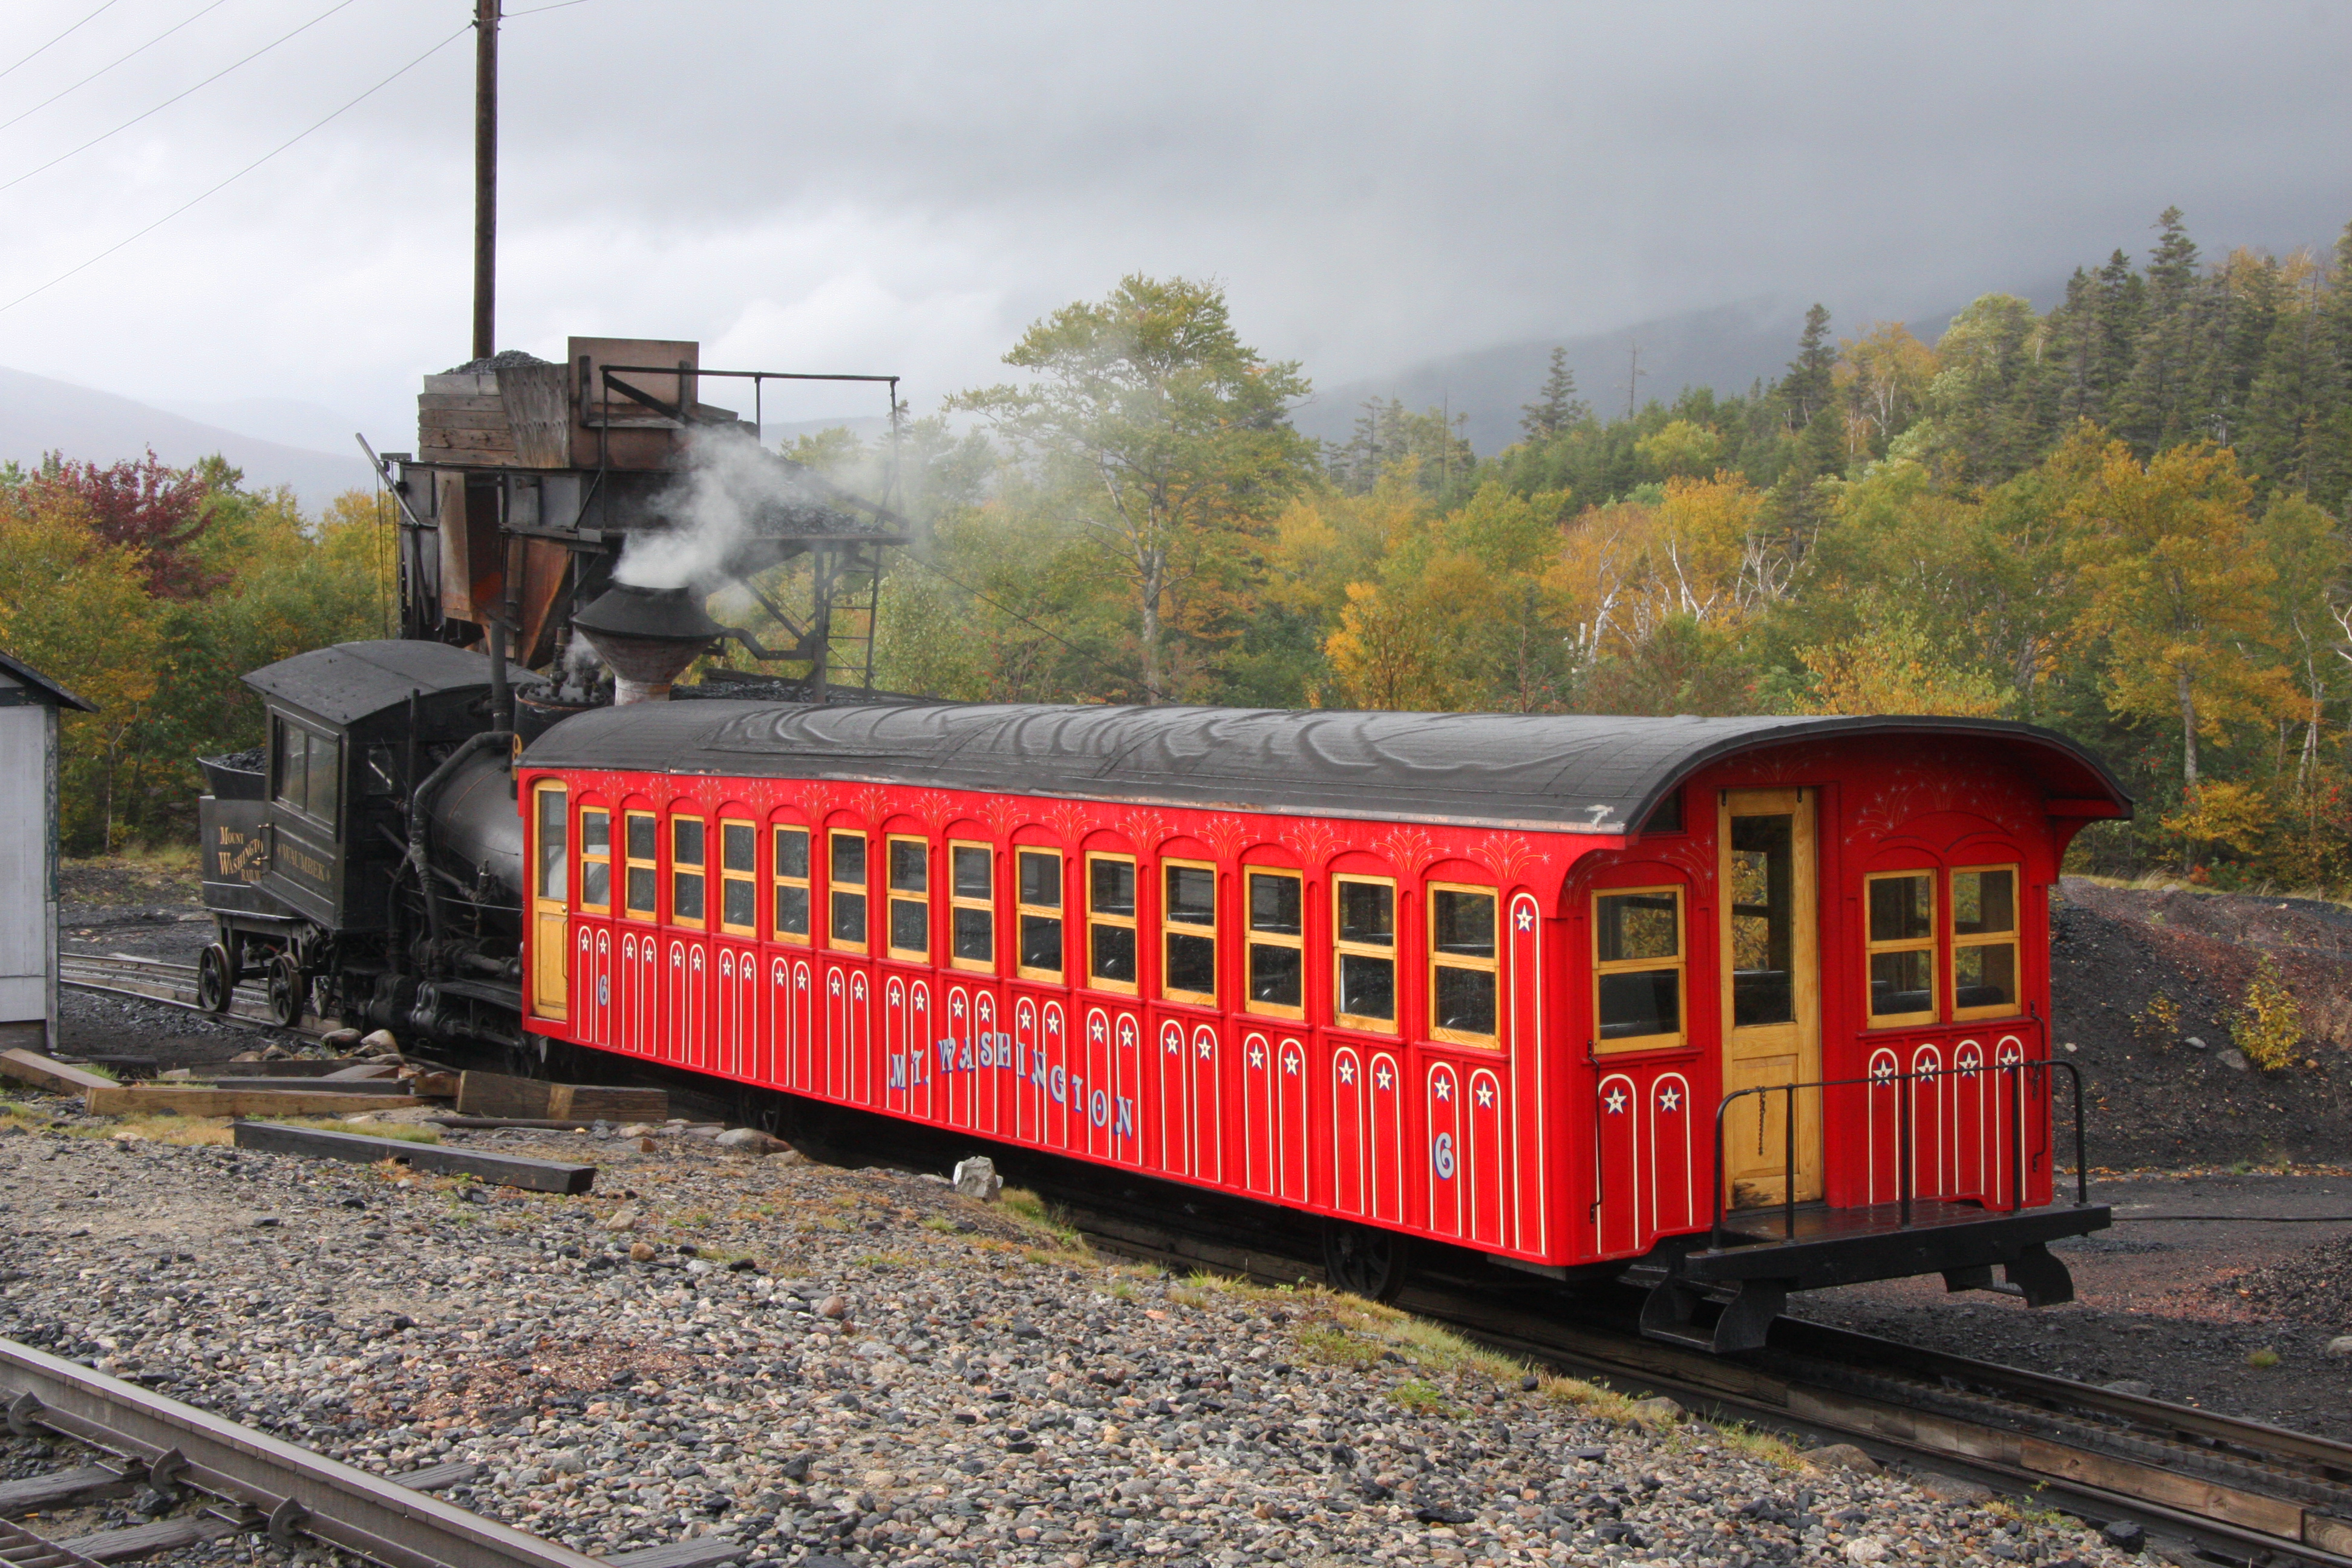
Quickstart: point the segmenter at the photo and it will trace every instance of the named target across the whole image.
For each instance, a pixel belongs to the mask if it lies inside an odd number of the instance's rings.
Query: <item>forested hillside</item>
[[[1817,306],[1780,380],[1734,392],[1696,388],[1625,417],[1598,418],[1563,370],[1530,393],[1519,444],[1480,458],[1436,413],[1370,405],[1346,445],[1318,447],[1291,434],[1280,411],[1304,389],[1299,366],[1267,363],[1239,342],[1213,288],[1139,279],[1037,324],[1007,358],[1028,379],[951,400],[977,428],[919,423],[903,479],[933,537],[887,581],[883,680],[899,689],[962,698],[1647,713],[1922,712],[2001,715],[2060,728],[2106,756],[2143,802],[2138,824],[2096,837],[2084,852],[2107,871],[2168,864],[2225,882],[2342,889],[2351,878],[2352,563],[2343,523],[2352,469],[2352,228],[2333,256],[2203,255],[2169,211],[2143,265],[2120,253],[2075,273],[2063,303],[2045,314],[2002,294],[1979,299],[1931,345],[1892,325],[1839,326]],[[838,469],[873,461],[843,438],[804,442],[803,458]]]

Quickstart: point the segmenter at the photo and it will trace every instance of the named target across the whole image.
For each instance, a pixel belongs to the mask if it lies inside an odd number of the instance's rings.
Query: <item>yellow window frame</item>
[[[1066,872],[1067,857],[1059,849],[1031,846],[1014,846],[1013,856],[1015,910],[1014,955],[1016,973],[1020,978],[1061,984],[1067,971],[1069,955]],[[1062,966],[1051,970],[1028,965],[1024,960],[1026,919],[1052,920],[1059,929]],[[1023,897],[1022,858],[1031,855],[1053,860],[1057,902],[1051,906],[1029,903]]]
[[[950,912],[946,935],[950,968],[989,974],[996,973],[996,953],[1003,936],[995,925],[996,860],[994,846],[975,840],[952,840],[949,841],[946,871]],[[977,910],[986,914],[990,934],[990,958],[985,961],[965,958],[956,951],[956,911]],[[989,892],[985,898],[968,897],[960,891],[954,866],[959,852],[978,851],[989,868]]]
[[[1949,873],[1953,899],[1957,899],[1958,878],[1969,874],[2007,873],[2011,880],[2011,923],[2008,931],[1970,935],[1960,933],[1956,908],[1953,914],[1951,942],[1954,953],[1949,966],[1953,1020],[1959,1021],[2017,1016],[2023,1011],[2021,931],[2022,921],[2021,896],[2022,889],[2021,865],[1996,864],[1954,868]],[[2018,998],[2011,1004],[1962,1008],[1958,1004],[1960,949],[2005,946],[2011,949],[2011,976]]]
[[[1137,856],[1114,853],[1087,853],[1085,858],[1086,874],[1082,881],[1084,926],[1086,935],[1084,983],[1087,988],[1124,995],[1139,995],[1141,971],[1139,920],[1143,891]],[[1137,979],[1125,981],[1099,976],[1095,973],[1095,931],[1098,928],[1127,931]],[[1129,914],[1100,913],[1094,905],[1095,868],[1098,865],[1125,865],[1132,892]]]
[[[1306,1016],[1307,987],[1304,961],[1306,914],[1303,872],[1284,868],[1244,866],[1243,870],[1243,1010],[1253,1015],[1301,1021]],[[1296,1005],[1260,1002],[1255,999],[1255,959],[1250,950],[1258,946],[1288,948],[1299,954],[1301,1002]],[[1252,923],[1252,879],[1259,877],[1286,879],[1295,884],[1301,930],[1296,934],[1261,931]]]
[[[828,895],[824,909],[827,949],[864,954],[871,951],[873,933],[871,889],[872,876],[871,836],[861,829],[832,828],[825,831],[825,884]],[[837,882],[835,878],[837,847],[845,839],[856,841],[861,845],[863,875],[856,884]],[[864,940],[841,939],[836,933],[838,900],[846,895],[858,899],[864,914],[861,924],[866,934]]]
[[[813,941],[812,932],[818,912],[814,901],[812,866],[814,841],[811,828],[797,824],[775,823],[769,824],[772,875],[765,916],[772,941],[807,947]],[[809,928],[798,932],[786,931],[778,921],[775,889],[796,888],[803,894],[803,925]],[[792,877],[781,871],[786,858],[777,850],[785,834],[799,837],[803,874]]]
[[[579,890],[582,911],[610,914],[613,900],[612,853],[613,844],[610,808],[583,805],[579,812]],[[605,867],[605,900],[601,903],[588,901],[590,880],[585,868],[592,864],[600,864]],[[604,826],[604,847],[601,853],[591,850],[588,844],[587,821],[592,815],[600,819]]]
[[[1906,868],[1866,875],[1862,914],[1865,952],[1864,979],[1866,1027],[1905,1027],[1937,1022],[1943,968],[1938,949],[1942,928],[1937,873],[1931,868]],[[1916,880],[1924,878],[1928,883],[1928,929],[1925,937],[1876,941],[1870,938],[1871,890],[1879,881]],[[1871,973],[1872,961],[1882,954],[1923,952],[1927,955],[1928,970],[1926,992],[1929,1005],[1924,1010],[1900,1014],[1878,1014]]]
[[[621,894],[622,904],[625,918],[650,922],[658,921],[661,879],[659,862],[660,832],[657,813],[630,810],[624,813],[622,850],[624,869]],[[648,871],[654,890],[653,907],[640,907],[632,901],[629,873],[641,868]],[[651,858],[640,858],[634,854],[631,844],[634,835],[629,829],[638,821],[652,824],[656,854]]]
[[[1212,862],[1171,858],[1160,861],[1161,994],[1165,999],[1210,1007],[1217,1005],[1216,985],[1220,978],[1219,965],[1222,958],[1222,905],[1218,886],[1218,868]],[[1205,938],[1211,944],[1211,990],[1205,993],[1177,988],[1167,981],[1171,968],[1168,955],[1171,942],[1177,937]],[[1170,915],[1171,900],[1166,897],[1171,873],[1180,869],[1206,872],[1211,884],[1210,918],[1206,925],[1173,920]]]
[[[719,822],[719,852],[717,866],[719,880],[719,896],[712,911],[719,930],[729,934],[756,938],[759,898],[757,871],[758,824],[748,819],[721,817]],[[745,888],[754,917],[751,922],[735,922],[726,919],[730,891],[736,887]],[[730,832],[740,830],[749,847],[749,865],[740,870],[730,864]]]
[[[1392,877],[1343,874],[1331,878],[1331,1003],[1333,1022],[1339,1026],[1391,1036],[1399,1033],[1402,995],[1398,982],[1401,971],[1403,925],[1398,880]],[[1392,1016],[1387,1019],[1348,1014],[1341,1005],[1343,958],[1350,955],[1382,960],[1390,963]],[[1341,937],[1340,904],[1343,888],[1358,885],[1380,887],[1388,890],[1391,939],[1389,945],[1347,941]]]
[[[670,861],[670,925],[707,930],[710,923],[709,891],[709,825],[707,819],[693,814],[678,814],[669,817]],[[694,916],[681,916],[678,911],[678,891],[689,878],[695,885],[702,912]],[[683,860],[679,842],[685,829],[690,826],[699,831],[699,843],[694,861]]]
[[[1426,884],[1427,962],[1425,965],[1425,998],[1431,1037],[1449,1043],[1500,1049],[1499,1025],[1504,1004],[1500,989],[1499,957],[1502,930],[1499,889],[1490,886],[1439,882]],[[1437,977],[1441,967],[1490,975],[1494,982],[1496,1032],[1484,1033],[1442,1027],[1437,1025]],[[1438,902],[1440,894],[1466,894],[1486,898],[1490,907],[1490,946],[1494,955],[1486,958],[1439,952],[1437,945]]]
[[[931,929],[930,843],[924,836],[901,834],[886,836],[884,863],[885,921],[882,939],[889,958],[928,963]],[[918,904],[921,908],[925,942],[920,949],[901,948],[896,941],[896,913],[901,903]],[[919,889],[901,889],[898,887],[895,851],[901,845],[912,845],[921,849],[925,885]]]
[[[1590,914],[1592,981],[1592,1046],[1596,1056],[1620,1052],[1670,1050],[1683,1047],[1688,1039],[1691,1000],[1688,980],[1687,906],[1683,885],[1671,884],[1642,887],[1611,887],[1593,889]],[[1670,969],[1675,973],[1677,1030],[1609,1039],[1601,1037],[1601,994],[1603,978],[1613,974],[1654,973]],[[1600,900],[1610,897],[1669,897],[1674,906],[1675,952],[1671,961],[1656,958],[1602,960]]]

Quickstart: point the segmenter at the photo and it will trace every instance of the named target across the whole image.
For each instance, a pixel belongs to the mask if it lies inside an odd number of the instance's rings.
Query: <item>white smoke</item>
[[[796,473],[762,450],[753,435],[737,426],[698,428],[688,433],[685,471],[654,501],[654,510],[670,521],[667,530],[633,533],[614,573],[618,582],[635,586],[663,589],[716,585],[728,575],[726,566],[761,516],[780,507],[810,504],[819,500],[813,488],[796,481]]]

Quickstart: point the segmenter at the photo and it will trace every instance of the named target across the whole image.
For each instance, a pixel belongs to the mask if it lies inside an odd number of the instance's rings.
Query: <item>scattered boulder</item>
[[[1836,1443],[1806,1451],[1804,1458],[1815,1466],[1842,1468],[1864,1473],[1873,1473],[1880,1468],[1878,1462],[1857,1446],[1845,1443]]]
[[[2116,1550],[2130,1553],[2138,1553],[2147,1542],[2144,1528],[2138,1522],[2128,1521],[2114,1521],[2101,1530],[2101,1537]]]
[[[2250,1070],[2250,1064],[2243,1053],[2234,1047],[2225,1047],[2217,1054],[2216,1059],[2225,1067],[2235,1072],[2243,1073]]]
[[[815,1305],[814,1311],[818,1316],[835,1321],[843,1320],[847,1314],[849,1304],[845,1298],[838,1294],[833,1294],[825,1297]]]
[[[1874,1538],[1864,1537],[1849,1541],[1843,1548],[1843,1555],[1848,1562],[1858,1564],[1878,1563],[1886,1560],[1890,1552],[1884,1542]]]
[[[2337,1336],[2329,1340],[2325,1348],[2325,1353],[2331,1358],[2352,1359],[2352,1334]]]
[[[756,1129],[747,1128],[733,1128],[719,1133],[714,1140],[719,1146],[740,1151],[756,1157],[781,1152],[790,1147],[785,1142]]]
[[[649,1243],[639,1241],[632,1245],[628,1254],[632,1261],[643,1263],[651,1261],[656,1255],[655,1249]]]
[[[986,1156],[971,1156],[958,1163],[953,1171],[952,1184],[958,1193],[985,1202],[994,1202],[1000,1197],[1003,1184],[991,1159]]]
[[[320,1043],[322,1047],[336,1053],[349,1053],[359,1046],[363,1037],[360,1029],[342,1027],[325,1032],[320,1037]]]
[[[1915,1478],[1921,1489],[1928,1496],[1939,1501],[1980,1504],[1991,1502],[1995,1495],[1990,1488],[1973,1480],[1931,1472],[1922,1472]]]
[[[398,1056],[399,1048],[397,1039],[389,1029],[380,1028],[363,1037],[358,1043],[357,1054],[369,1057]]]
[[[2135,1378],[2126,1378],[2109,1382],[2100,1385],[2105,1391],[2133,1396],[2145,1398],[2152,1396],[2152,1384],[2146,1380]]]
[[[257,1059],[270,1061],[292,1059],[295,1055],[293,1051],[281,1044],[272,1043],[263,1048]]]
[[[1672,1426],[1679,1423],[1685,1415],[1684,1409],[1677,1402],[1664,1396],[1654,1396],[1633,1402],[1630,1411],[1631,1419],[1646,1429],[1655,1430]]]
[[[2209,1048],[2206,1041],[2199,1037],[2191,1036],[2184,1038],[2182,1043],[2191,1050],[2202,1052]]]
[[[639,1212],[634,1205],[625,1205],[604,1222],[604,1227],[614,1232],[625,1232],[634,1229],[639,1220]]]

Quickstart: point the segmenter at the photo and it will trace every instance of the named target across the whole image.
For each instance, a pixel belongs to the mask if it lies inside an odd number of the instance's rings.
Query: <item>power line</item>
[[[501,14],[502,20],[587,3],[587,0],[553,0],[553,3],[535,6],[520,11],[506,11]]]
[[[261,166],[413,69],[472,29],[470,21],[398,69],[292,137],[211,187],[112,246],[32,289],[0,305],[0,314],[10,310],[114,254]]]
[[[0,185],[2,193],[77,155],[145,120],[257,58],[352,4],[356,0],[340,0],[329,9],[268,44],[128,121]]]
[[[118,0],[105,0],[98,7],[47,41],[0,71],[0,77],[7,76],[68,37],[110,8]]]
[[[4,121],[0,121],[0,130],[5,130],[53,103],[163,41],[227,2],[227,0],[212,0],[209,4],[193,15],[69,86]]]

